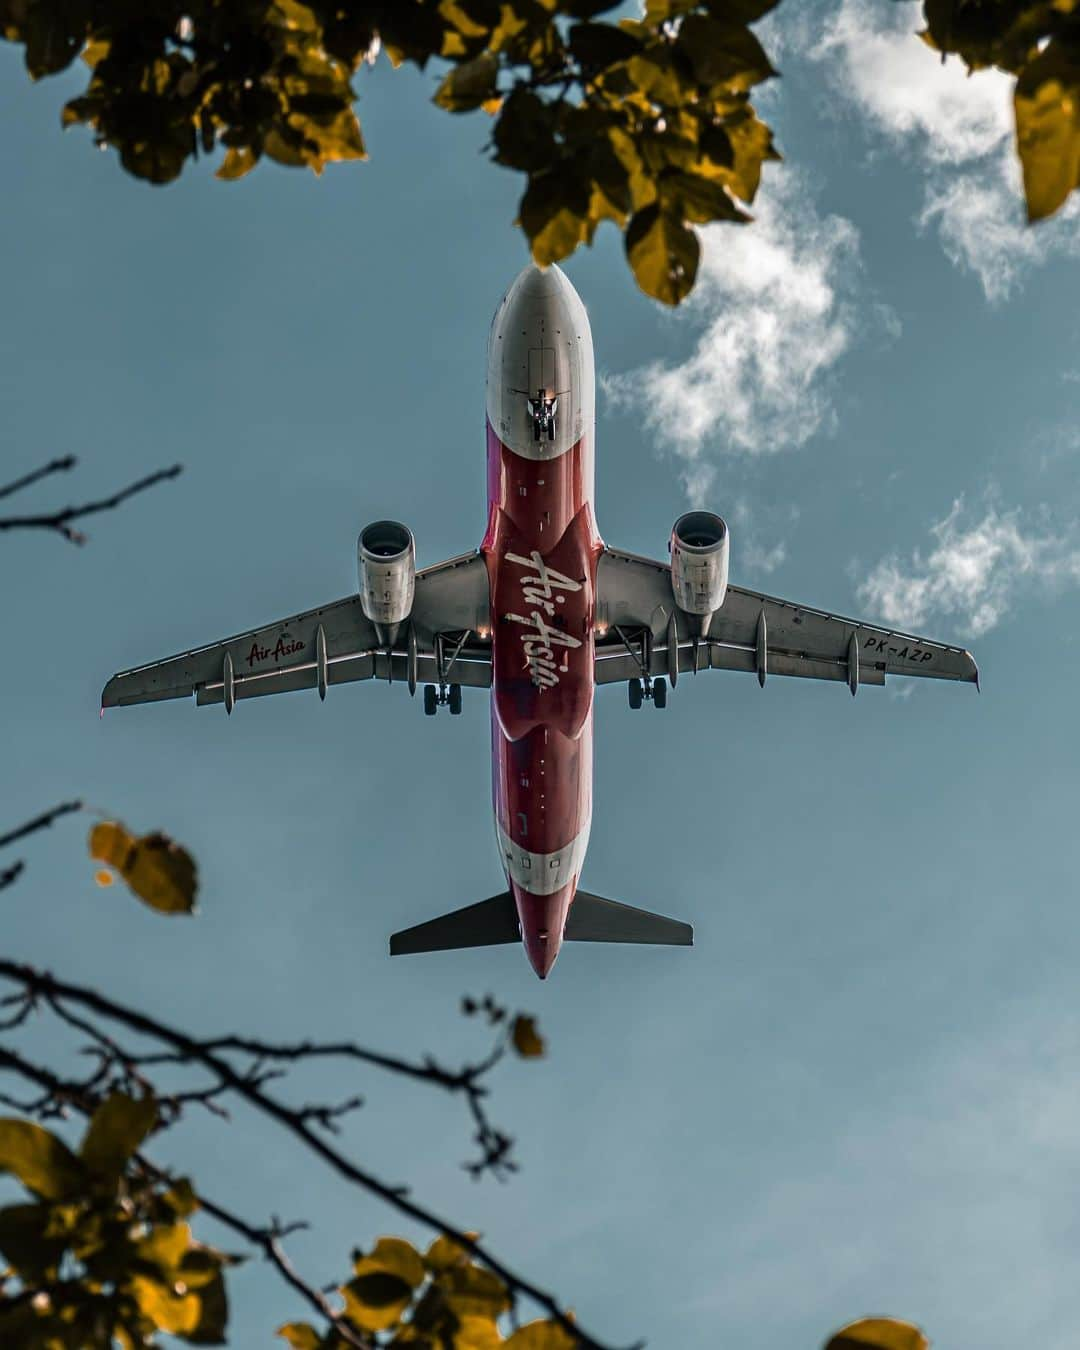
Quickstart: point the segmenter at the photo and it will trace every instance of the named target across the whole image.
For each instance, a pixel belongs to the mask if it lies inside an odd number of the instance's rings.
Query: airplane
[[[744,671],[764,686],[769,675],[845,682],[852,693],[896,674],[979,683],[976,663],[966,650],[835,615],[729,584],[729,530],[722,517],[701,508],[682,514],[671,529],[668,563],[609,548],[598,533],[594,512],[594,358],[589,320],[579,295],[560,268],[529,265],[515,279],[494,314],[486,371],[488,526],[479,549],[417,572],[414,535],[400,522],[379,519],[361,531],[358,541],[358,591],[321,607],[113,676],[104,687],[101,708],[195,695],[197,705],[223,704],[228,714],[245,698],[305,689],[373,679],[401,684],[412,696],[422,685],[424,714],[462,713],[462,687],[490,689],[495,828],[507,888],[498,894],[391,935],[391,955],[520,942],[537,976],[547,978],[564,941],[692,945],[691,925],[595,895],[578,888],[592,824],[593,698],[599,685],[625,684],[631,708],[664,708],[680,677],[710,670]]]

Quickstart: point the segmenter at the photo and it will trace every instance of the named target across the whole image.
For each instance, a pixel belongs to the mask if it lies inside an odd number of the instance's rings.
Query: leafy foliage
[[[924,0],[925,40],[942,54],[957,53],[973,71],[993,66],[1017,76],[1014,97],[1018,153],[1021,161],[1028,217],[1032,221],[1042,220],[1057,211],[1080,184],[1080,0]]]
[[[0,1284],[0,1343],[33,1350],[118,1344],[126,1350],[156,1344],[155,1332],[167,1332],[190,1344],[223,1345],[228,1312],[223,1270],[235,1260],[195,1240],[186,1220],[197,1207],[189,1184],[164,1184],[149,1175],[132,1157],[156,1121],[154,1102],[114,1092],[95,1111],[77,1156],[60,1138],[36,1123],[17,1119],[0,1119],[0,1171],[14,1176],[29,1192],[29,1201],[0,1209],[0,1251],[7,1266]]]
[[[190,853],[161,832],[153,832],[141,837],[134,836],[121,823],[106,821],[94,825],[89,836],[90,857],[108,864],[118,872],[135,895],[151,909],[168,914],[190,914],[194,911],[197,888],[197,869]],[[111,885],[112,872],[104,871],[97,874],[98,884]]]
[[[173,181],[197,154],[224,147],[219,178],[240,179],[264,158],[321,172],[328,162],[366,158],[352,80],[382,49],[394,65],[446,63],[434,102],[452,114],[483,110],[493,117],[491,153],[496,162],[526,175],[519,220],[538,264],[566,258],[607,219],[626,232],[628,259],[641,288],[666,303],[677,304],[694,284],[698,255],[694,224],[745,221],[765,161],[777,158],[770,134],[749,103],[752,88],[776,73],[749,25],[773,7],[777,0],[648,0],[641,19],[604,20],[617,0],[311,0],[197,0],[145,7],[118,0],[0,0],[0,33],[24,46],[27,69],[34,79],[68,68],[80,55],[90,72],[86,91],[64,105],[63,125],[90,125],[100,145],[115,147],[126,170],[155,184]]]

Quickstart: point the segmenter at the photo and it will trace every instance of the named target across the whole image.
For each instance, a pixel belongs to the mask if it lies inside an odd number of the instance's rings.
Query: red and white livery
[[[480,550],[417,572],[413,534],[397,521],[374,521],[358,538],[358,591],[326,606],[113,677],[103,690],[102,707],[194,695],[198,704],[222,703],[230,713],[239,699],[302,688],[326,692],[333,683],[380,678],[423,693],[424,711],[462,712],[462,687],[490,688],[495,829],[507,890],[393,935],[390,952],[400,954],[521,941],[537,975],[546,978],[564,941],[692,944],[690,925],[588,893],[579,887],[592,821],[593,704],[599,684],[625,683],[631,707],[664,706],[680,675],[714,669],[784,675],[881,686],[889,673],[978,682],[974,660],[963,650],[734,587],[728,583],[729,537],[725,521],[708,511],[691,511],[677,521],[669,538],[670,563],[607,549],[598,533],[594,510],[595,380],[591,331],[583,304],[561,269],[529,266],[518,276],[497,309],[490,331],[487,378],[487,527]]]

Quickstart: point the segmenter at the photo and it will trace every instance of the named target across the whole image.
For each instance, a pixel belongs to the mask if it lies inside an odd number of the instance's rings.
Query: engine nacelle
[[[670,543],[672,587],[676,604],[683,612],[700,616],[707,616],[720,609],[724,602],[728,581],[729,555],[729,533],[725,521],[716,514],[705,511],[692,511],[680,517],[673,527]]]
[[[380,628],[390,629],[406,620],[411,613],[415,587],[415,543],[411,531],[399,522],[384,520],[369,524],[361,533],[358,540],[359,592],[364,615]]]

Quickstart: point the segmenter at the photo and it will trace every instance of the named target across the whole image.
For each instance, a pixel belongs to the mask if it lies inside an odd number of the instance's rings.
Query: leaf
[[[572,54],[585,70],[594,70],[610,66],[634,56],[642,48],[639,39],[632,34],[610,24],[594,23],[580,23],[572,26],[569,32],[568,43]]]
[[[215,175],[219,179],[226,181],[236,181],[251,171],[257,165],[259,157],[250,146],[236,147],[227,148],[224,158]]]
[[[449,111],[456,112],[471,111],[497,95],[496,80],[498,73],[498,58],[486,51],[474,59],[455,66],[443,80],[433,98],[434,103]]]
[[[673,171],[663,175],[659,183],[662,201],[675,207],[683,217],[697,223],[706,223],[717,220],[748,220],[747,216],[739,210],[721,183],[693,174]]]
[[[585,236],[591,196],[587,187],[574,177],[556,168],[531,179],[520,204],[519,213],[520,223],[529,241],[533,258],[541,267],[560,261],[573,252]]]
[[[373,1270],[358,1276],[340,1288],[345,1299],[347,1315],[363,1330],[372,1331],[386,1330],[396,1325],[412,1298],[412,1285],[398,1275],[382,1270]]]
[[[868,1318],[855,1321],[842,1328],[831,1337],[826,1344],[824,1350],[928,1350],[930,1342],[923,1332],[914,1324],[890,1318]]]
[[[199,1244],[193,1244],[185,1254],[180,1263],[180,1280],[196,1293],[198,1300],[198,1317],[195,1325],[183,1337],[189,1344],[206,1345],[225,1344],[225,1332],[228,1319],[228,1304],[220,1254]]]
[[[92,857],[108,864],[119,872],[135,895],[151,908],[161,913],[193,913],[197,886],[196,866],[190,853],[161,832],[156,832],[140,837],[133,836],[121,823],[105,821],[94,826],[89,835],[89,849]]]
[[[80,1149],[80,1155],[89,1168],[100,1176],[115,1182],[122,1173],[129,1158],[139,1147],[156,1122],[157,1110],[153,1097],[136,1100],[125,1094],[117,1092],[113,1094],[95,1111]]]
[[[292,1350],[319,1350],[321,1339],[317,1332],[310,1324],[302,1323],[289,1323],[281,1326],[276,1330],[276,1335],[287,1341]]]
[[[49,1131],[30,1121],[6,1118],[0,1120],[0,1173],[12,1174],[30,1191],[48,1200],[62,1199],[78,1191],[85,1179],[80,1163],[63,1142]]]
[[[505,1284],[495,1273],[472,1262],[448,1266],[435,1277],[451,1309],[460,1317],[476,1317],[494,1319],[510,1308],[511,1300]]]
[[[704,15],[694,14],[687,17],[679,30],[678,45],[689,59],[698,81],[708,87],[723,82],[744,90],[776,73],[756,36],[747,28],[737,22],[723,21]]]
[[[640,287],[647,294],[669,305],[677,305],[694,285],[700,252],[700,245],[696,235],[675,215],[654,203],[637,212],[631,219],[625,235],[625,246],[628,259]]]
[[[425,1266],[432,1272],[439,1273],[453,1266],[467,1263],[470,1258],[469,1252],[447,1235],[442,1235],[432,1242],[424,1256]],[[477,1240],[480,1235],[474,1231],[466,1234],[471,1240]]]
[[[1018,152],[1021,159],[1028,218],[1032,222],[1046,218],[1058,210],[1073,190],[1080,186],[1080,56],[1069,59],[1061,43],[1052,43],[1022,71],[1017,83],[1014,98]]]
[[[176,1287],[183,1289],[183,1285],[173,1287],[143,1275],[137,1274],[130,1279],[129,1289],[140,1310],[159,1330],[179,1335],[193,1331],[197,1325],[200,1311],[200,1302],[198,1296],[192,1293],[176,1293]]]
[[[493,132],[497,163],[532,173],[549,167],[556,153],[554,130],[554,110],[530,90],[518,89],[510,94],[504,102]]]
[[[354,1271],[358,1275],[376,1271],[382,1271],[395,1275],[414,1288],[423,1283],[426,1273],[423,1260],[416,1248],[406,1241],[395,1237],[379,1237],[371,1254],[359,1257],[354,1263]]]
[[[48,1282],[47,1275],[50,1270],[55,1270],[68,1244],[66,1236],[52,1236],[50,1229],[51,1211],[49,1205],[31,1203],[8,1206],[0,1210],[0,1252],[7,1263],[21,1275],[25,1282]]]
[[[534,1017],[520,1014],[515,1017],[511,1032],[511,1038],[513,1046],[518,1055],[523,1058],[533,1058],[542,1057],[545,1052],[545,1042],[538,1032]]]
[[[517,1329],[505,1342],[505,1350],[575,1350],[578,1344],[577,1339],[573,1337],[559,1324],[549,1320],[541,1320],[526,1324]]]

